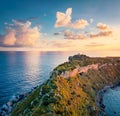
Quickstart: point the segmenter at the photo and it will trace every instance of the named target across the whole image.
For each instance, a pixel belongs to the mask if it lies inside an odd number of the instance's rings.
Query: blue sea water
[[[57,65],[66,61],[69,55],[73,55],[75,53],[63,52],[0,52],[0,107],[10,99],[14,95],[25,92],[30,91],[32,87],[34,87],[39,84],[41,84],[49,78],[50,71],[52,71]]]
[[[114,89],[109,88],[104,94],[103,99],[103,103],[106,107],[105,108],[106,116],[120,116],[120,86],[119,86]]]

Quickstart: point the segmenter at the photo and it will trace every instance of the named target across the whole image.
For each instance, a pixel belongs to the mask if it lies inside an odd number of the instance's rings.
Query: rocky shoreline
[[[13,97],[9,100],[8,101],[5,105],[4,103],[0,109],[0,116],[9,116],[12,110],[13,108],[14,110],[14,106],[18,103],[21,102],[21,101],[26,99],[28,95],[29,95],[40,85],[38,85],[34,87],[28,92],[22,93],[12,96]]]
[[[5,105],[4,103],[0,110],[0,116],[9,116],[11,112],[15,105],[25,99],[26,99],[26,97],[32,93],[38,86],[37,84],[37,86],[32,88],[31,91],[24,93],[23,93],[16,95],[12,96],[12,97]],[[120,86],[120,81],[115,85],[111,85],[113,84],[104,87],[103,89],[99,90],[96,98],[96,103],[99,108],[100,108],[100,112],[99,112],[98,116],[106,116],[105,109],[105,105],[103,103],[103,96],[106,91],[111,88],[111,89],[115,89],[116,87]]]

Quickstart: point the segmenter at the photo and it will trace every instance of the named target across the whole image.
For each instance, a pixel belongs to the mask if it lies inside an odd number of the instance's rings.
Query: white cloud
[[[94,21],[94,19],[92,17],[90,20],[90,23],[93,23]]]
[[[72,8],[68,8],[66,11],[66,13],[59,12],[58,11],[56,15],[57,19],[56,24],[55,22],[55,27],[61,27],[66,26],[71,22],[71,18]]]
[[[66,11],[66,13],[58,12],[56,14],[57,19],[55,25],[56,28],[61,27],[66,27],[76,29],[80,29],[85,28],[88,24],[87,20],[81,19],[77,20],[74,22],[71,21],[72,17],[71,19],[72,9],[73,8],[68,8]]]

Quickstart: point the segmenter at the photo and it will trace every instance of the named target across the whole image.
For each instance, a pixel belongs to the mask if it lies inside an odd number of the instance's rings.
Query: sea
[[[6,52],[0,51],[0,107],[7,102],[12,98],[12,96],[23,93],[28,92],[34,87],[43,83],[47,80],[49,79],[50,72],[58,65],[62,63],[67,61],[69,56],[72,55],[76,54],[75,53],[67,52],[36,52],[38,51],[32,52],[16,52],[12,51]]]
[[[105,108],[106,116],[120,116],[120,86],[117,86],[117,87],[113,89],[112,88],[106,89],[108,90],[104,93],[103,98],[103,103],[105,106]]]

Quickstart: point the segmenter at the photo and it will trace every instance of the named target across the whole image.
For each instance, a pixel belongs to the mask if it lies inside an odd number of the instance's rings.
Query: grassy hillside
[[[50,79],[43,84],[38,87],[25,99],[21,102],[16,104],[11,114],[11,116],[59,116],[96,116],[98,113],[100,109],[97,107],[96,102],[96,98],[97,92],[101,89],[106,85],[110,85],[115,84],[120,80],[120,58],[118,57],[114,58],[110,57],[102,58],[93,58],[83,55],[78,54],[78,55],[73,56],[69,57],[69,61],[62,64],[55,68],[50,75]],[[93,64],[97,64],[98,65],[98,69],[97,70],[93,69],[88,69],[88,71],[86,72],[82,72],[78,73],[73,76],[70,76],[66,78],[61,75],[66,73],[71,72],[75,69],[79,69],[82,67],[86,67]]]

